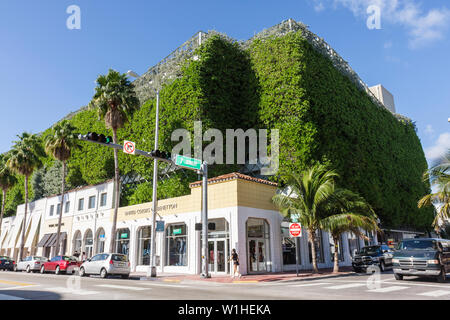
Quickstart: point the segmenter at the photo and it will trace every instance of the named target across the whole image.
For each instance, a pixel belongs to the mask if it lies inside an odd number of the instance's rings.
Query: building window
[[[325,262],[324,258],[323,241],[322,231],[320,230],[316,230],[316,240],[315,244],[316,256],[316,262],[319,263],[323,263]],[[308,242],[309,248],[309,258],[311,264],[312,262],[312,255],[311,244],[312,243]]]
[[[105,244],[105,232],[103,228],[100,228],[98,232],[97,233],[97,240],[96,249],[96,253],[99,254],[104,252]]]
[[[61,205],[59,202],[57,205],[56,215],[62,214],[61,213]]]
[[[168,225],[166,232],[166,237],[167,241],[166,252],[167,259],[166,264],[168,266],[187,266],[187,228],[185,224],[177,224],[173,225]]]
[[[95,207],[95,201],[96,197],[95,196],[91,196],[90,198],[89,196],[88,209],[96,208]]]
[[[149,265],[150,263],[151,240],[151,226],[146,226],[139,229],[138,238],[139,238],[138,247],[138,265]]]
[[[82,199],[79,199],[78,204],[78,211],[80,211],[84,209],[84,198],[80,198]]]
[[[281,237],[283,260],[283,265],[289,265],[296,264],[296,239],[290,236],[289,229],[289,222],[282,222],[281,225]],[[299,264],[301,264],[301,253],[299,249],[300,256],[299,257]]]
[[[88,229],[85,235],[85,240],[84,251],[86,254],[86,258],[88,258],[92,257],[93,253],[93,235],[91,230],[89,229]]]
[[[128,256],[129,251],[130,235],[130,231],[127,227],[122,229],[118,229],[116,233],[116,252],[122,254],[124,254]]]
[[[352,257],[354,256],[355,252],[359,251],[360,249],[360,242],[358,237],[354,234],[350,232],[349,234],[348,232],[348,239],[349,251]]]
[[[65,213],[68,213],[70,209],[70,201],[67,201],[65,204]]]
[[[107,202],[107,193],[102,193],[101,196],[100,206],[106,206]]]
[[[54,210],[54,205],[52,205],[51,204],[50,209],[49,215],[52,216],[53,216]]]

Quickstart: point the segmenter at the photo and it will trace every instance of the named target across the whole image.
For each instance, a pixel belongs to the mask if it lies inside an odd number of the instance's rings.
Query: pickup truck
[[[387,245],[382,244],[380,245],[376,245],[363,247],[360,251],[356,253],[352,260],[352,267],[355,272],[367,271],[370,267],[375,265],[379,267],[381,272],[384,272],[388,267],[392,267],[392,256],[393,252],[391,250]]]

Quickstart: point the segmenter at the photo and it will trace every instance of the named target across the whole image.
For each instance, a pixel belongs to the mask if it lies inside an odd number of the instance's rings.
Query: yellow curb
[[[163,281],[168,282],[180,282],[180,280],[176,279],[163,279]]]
[[[31,286],[35,284],[28,283],[24,283],[12,281],[4,280],[0,280],[0,283],[3,284],[7,284],[19,286]]]
[[[260,281],[256,280],[237,280],[233,281],[233,283],[257,283]]]

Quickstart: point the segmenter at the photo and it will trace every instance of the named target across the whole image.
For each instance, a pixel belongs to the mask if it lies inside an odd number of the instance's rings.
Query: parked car
[[[0,256],[0,270],[5,270],[13,271],[14,269],[15,261],[9,257],[5,256]]]
[[[82,277],[86,275],[99,275],[103,278],[105,278],[109,275],[121,275],[122,278],[128,278],[130,273],[130,263],[126,255],[114,253],[115,254],[103,253],[102,254],[98,254],[87,260],[80,266],[79,275]]]
[[[380,245],[376,245],[363,247],[360,251],[356,253],[352,260],[352,266],[354,271],[357,272],[367,271],[367,269],[374,265],[379,267],[380,271],[383,272],[388,268],[392,267],[392,263],[393,251],[386,245],[382,244]]]
[[[81,262],[76,259],[75,257],[71,256],[55,256],[49,261],[42,264],[40,270],[41,273],[49,272],[53,272],[57,275],[62,273],[63,272],[68,273],[72,273],[80,266]]]
[[[28,256],[16,264],[15,267],[14,271],[26,271],[27,273],[37,271],[41,270],[40,269],[42,264],[49,261],[49,259],[45,257],[37,256]]]
[[[450,240],[434,238],[420,238],[418,239],[406,239],[401,241],[398,245],[393,257],[393,266],[395,278],[397,280],[402,280],[404,276],[430,276],[434,277],[440,282],[446,282],[446,273],[450,273]]]

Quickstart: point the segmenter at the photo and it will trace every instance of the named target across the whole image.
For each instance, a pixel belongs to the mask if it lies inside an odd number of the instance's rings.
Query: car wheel
[[[437,277],[437,281],[440,283],[445,283],[446,281],[446,275],[444,267],[443,266],[440,273]]]
[[[55,275],[59,275],[60,273],[60,268],[58,265],[55,270]]]
[[[403,275],[395,273],[394,272],[394,276],[396,280],[403,280]]]
[[[31,269],[30,271],[30,266],[28,265],[26,269],[26,272],[29,273],[30,273]]]
[[[129,278],[129,274],[125,274],[127,275],[121,275],[121,278],[124,279],[128,279]]]
[[[361,272],[361,269],[359,268],[353,268],[354,272],[359,273]]]
[[[101,278],[106,278],[107,277],[107,273],[106,269],[103,268],[100,273]]]
[[[380,261],[380,270],[381,272],[385,272],[385,262],[384,261]]]
[[[84,267],[80,268],[79,272],[79,276],[82,277],[84,277],[86,274],[84,268],[82,268]]]
[[[43,274],[45,273],[45,268],[43,265],[40,270],[40,273]]]
[[[13,270],[15,272],[17,272],[18,271],[17,266],[18,265],[14,265]]]

